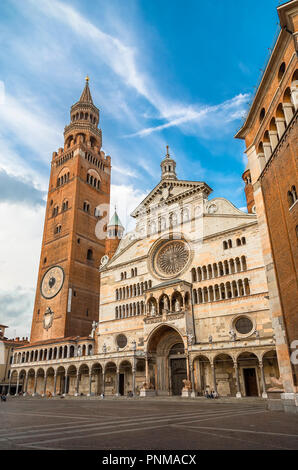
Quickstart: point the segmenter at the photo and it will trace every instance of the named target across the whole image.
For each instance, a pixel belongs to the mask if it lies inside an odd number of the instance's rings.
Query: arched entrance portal
[[[183,380],[188,378],[186,357],[184,344],[181,335],[173,328],[167,325],[162,325],[153,332],[149,340],[147,349],[149,358],[149,381],[153,384],[158,395],[182,395]]]

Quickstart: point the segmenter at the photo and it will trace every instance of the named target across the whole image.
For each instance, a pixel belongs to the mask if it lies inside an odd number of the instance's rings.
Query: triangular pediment
[[[137,218],[141,214],[143,214],[151,209],[165,204],[169,205],[180,200],[188,197],[192,194],[202,192],[206,198],[213,190],[204,182],[168,179],[169,180],[161,180],[131,214],[131,216]]]

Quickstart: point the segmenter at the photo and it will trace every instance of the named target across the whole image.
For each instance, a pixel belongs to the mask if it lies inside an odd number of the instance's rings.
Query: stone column
[[[34,385],[33,392],[32,396],[35,396],[36,395],[37,379],[37,371],[35,374],[34,381]]]
[[[146,383],[149,384],[149,359],[147,354],[146,353],[145,360],[145,369]]]
[[[53,396],[56,396],[56,392],[57,376],[57,371],[55,371],[54,374],[54,381],[53,392]]]
[[[266,163],[270,159],[272,152],[272,150],[270,142],[263,142],[263,146],[265,157]]]
[[[298,108],[298,80],[297,80],[293,82],[291,88],[291,98],[294,106],[296,112]]]
[[[76,379],[75,392],[74,396],[78,396],[79,394],[79,386],[80,376],[79,372],[77,372]]]
[[[63,396],[66,396],[67,386],[67,373],[65,373],[64,378],[64,385]],[[61,387],[61,378],[60,380],[60,389]]]
[[[89,378],[89,391],[87,395],[87,396],[91,396],[92,382],[92,372],[91,367],[90,365]]]
[[[276,147],[278,143],[278,136],[277,131],[275,131],[269,130],[268,133],[269,133],[269,137],[272,149],[272,153]]]
[[[10,396],[11,383],[12,371],[11,371],[9,379],[9,383],[8,387],[7,396]]]
[[[216,393],[217,391],[216,376],[215,364],[213,364],[215,363],[211,364],[211,367],[213,379],[213,389]]]
[[[105,372],[104,370],[102,375],[103,377],[103,386],[102,393],[105,394]]]
[[[259,153],[257,154],[260,170],[262,172],[266,164],[266,160],[265,155],[264,153]]]
[[[19,373],[17,376],[17,380],[16,389],[15,396],[19,395],[18,394],[19,386]]]
[[[26,396],[27,392],[28,382],[29,376],[28,371],[25,378],[25,383],[23,396]]]
[[[285,131],[286,127],[285,122],[283,118],[277,118],[275,119],[276,123],[277,131],[279,139],[281,139],[282,136]]]
[[[241,398],[242,396],[240,386],[239,373],[238,364],[236,360],[234,363],[235,374],[236,380],[236,385],[237,389],[236,396],[237,398]]]
[[[193,361],[191,361],[190,369],[191,385],[192,389],[191,394],[192,397],[195,397],[196,396],[195,389],[194,371],[194,368]]]
[[[262,390],[262,397],[264,398],[268,398],[268,396],[266,390],[265,378],[264,371],[264,367],[262,362],[259,363],[261,374]]]
[[[43,396],[46,396],[46,392],[47,380],[47,375],[45,371],[44,380],[44,385]]]
[[[132,391],[134,397],[135,395],[135,387],[136,375],[136,371],[135,367],[133,367],[132,372],[133,381],[132,384]]]
[[[117,368],[116,375],[116,396],[118,397],[120,394],[120,389],[119,391],[120,383],[120,373],[119,368]]]
[[[283,103],[282,104],[282,105],[285,117],[286,123],[287,127],[288,126],[294,114],[293,112],[293,108],[291,103],[287,102]]]
[[[187,377],[188,382],[190,379],[189,362],[189,353],[187,349],[186,354],[186,363]]]

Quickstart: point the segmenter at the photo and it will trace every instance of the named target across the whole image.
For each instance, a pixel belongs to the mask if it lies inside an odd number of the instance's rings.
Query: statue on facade
[[[236,334],[234,330],[232,328],[229,332],[230,337],[232,341],[235,341],[236,339]]]
[[[190,333],[187,335],[188,345],[192,345],[193,344],[194,336],[194,335]]]
[[[180,312],[180,303],[178,298],[175,303],[175,312]]]
[[[92,338],[94,338],[96,329],[98,324],[97,322],[93,321],[92,326],[92,328],[90,336]]]
[[[165,295],[163,299],[164,303],[164,308],[165,310],[169,310],[169,305],[167,296]]]
[[[150,312],[152,316],[155,316],[156,314],[156,308],[154,302],[151,303],[151,308]]]
[[[143,382],[142,387],[142,389],[147,390],[154,390],[154,388],[153,384],[149,381],[150,382]]]
[[[191,381],[187,379],[183,379],[183,381],[182,381],[184,385],[183,386],[183,390],[186,391],[192,390],[192,386]]]
[[[102,349],[104,354],[107,352],[107,348],[105,343],[104,342],[103,347]]]

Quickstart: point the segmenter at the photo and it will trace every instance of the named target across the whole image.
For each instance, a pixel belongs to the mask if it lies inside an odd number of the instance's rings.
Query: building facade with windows
[[[298,318],[297,314],[298,296],[297,282],[298,262],[298,205],[297,196],[298,122],[298,0],[285,3],[277,8],[281,29],[258,87],[244,124],[235,137],[245,139],[249,168],[260,232],[269,290],[269,298],[276,341],[282,382],[285,391],[283,395],[285,407],[298,408],[298,362],[295,351],[298,344]]]
[[[15,348],[28,344],[28,338],[24,338],[20,339],[19,337],[12,339],[7,338],[5,335],[5,331],[8,327],[5,325],[0,325],[0,393],[7,393],[9,389],[11,393],[15,394],[17,387],[17,379],[18,375],[16,373],[11,379],[11,366],[15,352]],[[22,385],[18,387],[18,391],[22,391]]]

